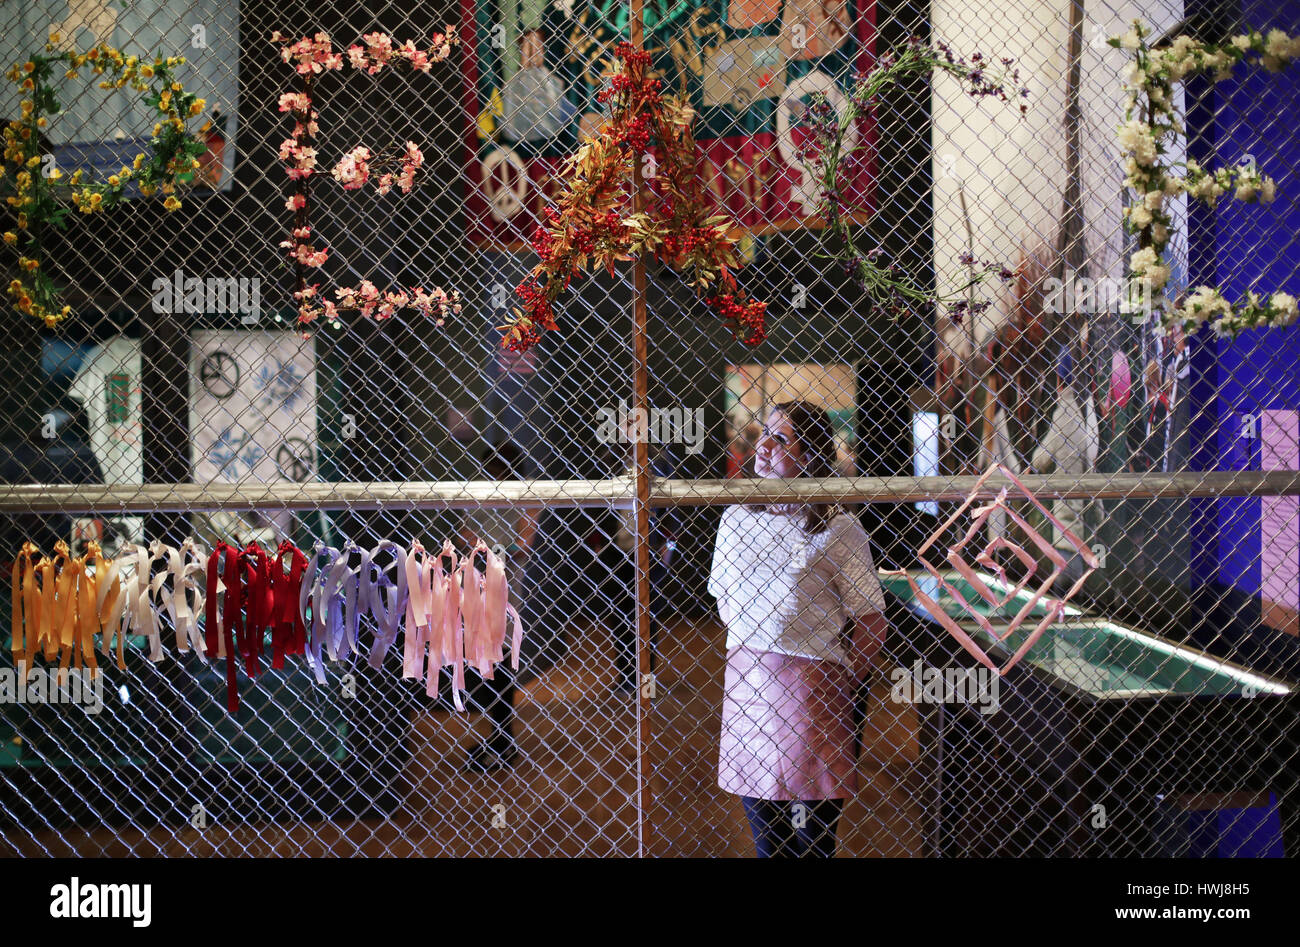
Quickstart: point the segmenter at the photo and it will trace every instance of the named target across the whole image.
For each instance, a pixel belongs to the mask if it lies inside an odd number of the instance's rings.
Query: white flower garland
[[[1248,291],[1246,300],[1234,306],[1215,288],[1201,285],[1185,299],[1181,307],[1172,306],[1163,294],[1171,271],[1163,256],[1170,237],[1171,217],[1165,210],[1165,200],[1183,191],[1213,207],[1225,193],[1245,202],[1270,203],[1276,195],[1276,183],[1250,163],[1209,171],[1189,157],[1182,178],[1171,175],[1160,163],[1165,137],[1185,131],[1173,108],[1173,84],[1195,72],[1213,71],[1216,82],[1231,78],[1233,67],[1252,56],[1272,72],[1279,72],[1300,56],[1300,39],[1275,28],[1266,35],[1253,31],[1231,37],[1227,42],[1214,46],[1181,34],[1167,47],[1152,49],[1146,41],[1151,31],[1135,20],[1127,34],[1107,40],[1112,47],[1133,51],[1136,58],[1125,71],[1126,108],[1125,122],[1118,130],[1126,173],[1125,185],[1134,188],[1142,199],[1123,211],[1127,230],[1140,232],[1141,247],[1129,258],[1132,276],[1149,281],[1153,306],[1164,314],[1163,326],[1166,330],[1179,320],[1189,334],[1208,321],[1218,337],[1235,337],[1241,330],[1261,326],[1290,326],[1298,320],[1297,299],[1283,292],[1273,293],[1266,303],[1258,293]],[[1139,96],[1145,97],[1145,109],[1139,109]]]

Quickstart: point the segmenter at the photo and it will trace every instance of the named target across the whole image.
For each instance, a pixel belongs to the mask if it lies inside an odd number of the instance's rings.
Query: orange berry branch
[[[708,307],[722,317],[734,337],[754,347],[765,339],[765,304],[744,295],[731,271],[741,266],[734,250],[736,224],[726,215],[710,215],[697,172],[695,142],[690,128],[695,112],[682,97],[661,94],[660,80],[646,78],[651,58],[624,41],[614,49],[621,66],[597,101],[613,101],[612,116],[565,161],[559,174],[565,185],[555,207],[544,208],[545,222],[537,227],[531,241],[541,260],[516,290],[523,306],[514,308],[515,319],[503,326],[502,348],[522,352],[536,344],[544,331],[557,329],[552,303],[590,263],[613,275],[615,264],[645,252],[683,274]],[[647,211],[632,214],[633,162],[641,162]]]

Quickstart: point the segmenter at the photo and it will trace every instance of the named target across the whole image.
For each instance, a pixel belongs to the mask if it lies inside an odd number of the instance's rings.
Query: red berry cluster
[[[635,154],[643,153],[647,149],[651,135],[650,121],[642,114],[625,123],[621,123],[616,129],[613,138],[615,145],[624,145]]]
[[[523,311],[530,322],[545,330],[557,328],[552,315],[550,302],[546,289],[534,279],[530,277],[519,284],[516,288],[516,292],[523,302]]]
[[[696,251],[709,249],[715,245],[714,235],[711,229],[687,227],[680,233],[666,237],[656,253],[656,259],[669,264],[678,264],[690,258]]]
[[[766,338],[765,321],[766,303],[754,300],[742,303],[732,294],[729,293],[707,297],[705,303],[721,317],[731,330],[734,338],[741,340],[747,345],[756,346]]]
[[[507,350],[518,353],[526,352],[539,342],[541,337],[541,332],[536,326],[529,324],[520,324],[516,323],[506,327],[506,333],[503,338],[502,347]]]
[[[617,73],[611,79],[609,88],[600,91],[597,95],[597,100],[601,105],[624,93],[632,90],[634,86],[633,81],[629,76],[623,73]]]
[[[593,253],[598,243],[606,248],[618,247],[621,253],[626,251],[626,238],[621,216],[613,210],[602,213],[594,214],[590,228],[575,228],[571,238],[575,251],[586,254]]]
[[[515,287],[515,291],[523,301],[525,310],[533,310],[539,301],[544,301],[544,289],[534,278],[527,278]]]
[[[615,45],[615,56],[624,63],[629,75],[634,71],[640,72],[650,65],[651,61],[650,54],[642,50],[635,49],[630,41],[624,40]],[[634,66],[640,68],[634,70]]]
[[[641,54],[640,58],[635,56],[625,57],[626,71],[615,74],[610,79],[609,87],[597,93],[597,101],[602,104],[609,101],[638,93],[650,97],[657,103],[661,84],[658,80],[637,80],[642,76],[650,58],[647,54]]]
[[[549,260],[553,251],[554,240],[548,228],[539,224],[534,231],[530,242],[534,250],[542,260]]]
[[[613,141],[616,146],[625,145],[635,153],[644,152],[652,135],[650,114],[661,104],[660,93],[663,84],[658,79],[645,79],[645,73],[651,64],[650,54],[634,49],[630,42],[622,41],[615,48],[615,54],[623,62],[623,69],[611,77],[609,87],[597,94],[597,101],[602,104],[617,99],[618,105],[612,124],[614,128]]]

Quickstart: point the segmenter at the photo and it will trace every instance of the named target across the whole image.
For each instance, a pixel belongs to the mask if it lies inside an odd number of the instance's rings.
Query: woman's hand
[[[885,642],[888,630],[888,622],[883,612],[875,611],[856,619],[851,633],[850,654],[853,670],[859,682],[865,679],[871,668],[874,657]]]

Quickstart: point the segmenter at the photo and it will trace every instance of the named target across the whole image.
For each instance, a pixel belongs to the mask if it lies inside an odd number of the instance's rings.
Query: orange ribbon
[[[37,564],[36,573],[40,588],[40,604],[38,616],[37,645],[42,649],[46,662],[52,662],[58,658],[58,641],[54,628],[56,566],[53,558],[45,557]],[[36,651],[33,647],[28,652],[34,663]]]
[[[56,543],[54,557],[44,557],[36,545],[27,541],[14,564],[12,576],[12,650],[15,663],[25,684],[26,673],[39,653],[49,662],[58,660],[60,670],[87,668],[97,673],[94,636],[102,631],[106,634],[104,652],[109,654],[108,637],[115,625],[121,592],[116,565],[103,557],[100,544],[88,542],[86,556],[74,558],[66,541]],[[123,637],[118,635],[118,667],[124,669]],[[105,605],[114,617],[106,620]]]
[[[27,670],[32,655],[27,651],[30,644],[33,650],[39,645],[41,600],[37,577],[37,567],[44,559],[43,555],[35,545],[29,541],[23,544],[19,555],[15,560],[12,572],[12,633],[11,648],[15,665],[25,687]]]
[[[76,632],[77,650],[75,658],[77,668],[84,666],[92,670],[92,679],[98,668],[94,647],[94,637],[100,630],[100,619],[97,594],[98,584],[103,576],[103,558],[101,548],[97,542],[88,541],[85,555],[76,561],[79,580],[77,599],[77,617]],[[99,564],[91,565],[96,559]]]
[[[125,636],[121,629],[121,614],[125,603],[119,571],[118,561],[104,558],[98,544],[93,542],[88,545],[86,560],[88,566],[92,558],[98,559],[95,569],[94,612],[98,629],[102,633],[101,650],[107,656],[111,656],[111,642],[115,633],[117,641],[117,668],[125,671],[124,648]],[[95,667],[93,653],[90,659],[90,666]]]
[[[54,591],[54,624],[57,630],[60,652],[59,666],[61,671],[69,668],[76,652],[78,619],[77,596],[80,575],[85,565],[72,557],[67,543],[61,540],[55,544],[54,568],[55,572]]]

